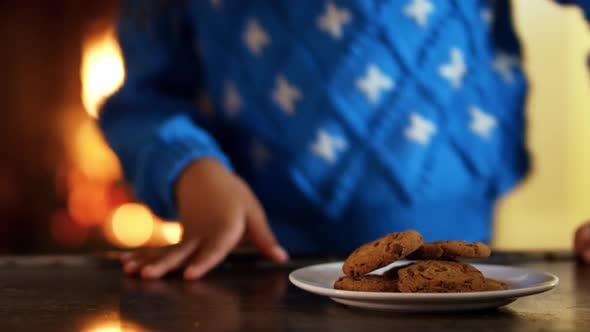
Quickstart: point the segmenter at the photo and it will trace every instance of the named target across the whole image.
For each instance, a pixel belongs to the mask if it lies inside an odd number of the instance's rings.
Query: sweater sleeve
[[[205,157],[215,158],[229,168],[229,161],[210,134],[201,126],[196,107],[200,73],[197,54],[190,45],[194,45],[184,17],[188,12],[178,4],[186,3],[163,2],[157,1],[124,1],[117,29],[117,34],[125,62],[126,78],[120,90],[107,100],[101,110],[99,123],[107,141],[120,159],[126,179],[132,184],[138,198],[144,202],[159,216],[166,219],[177,219],[174,191],[174,184],[181,171],[192,161]]]

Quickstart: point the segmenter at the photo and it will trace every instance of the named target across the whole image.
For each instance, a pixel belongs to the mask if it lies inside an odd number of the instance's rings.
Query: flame
[[[123,247],[136,247],[148,244],[174,244],[180,241],[182,234],[182,227],[179,223],[163,222],[154,216],[146,206],[140,204],[128,203],[129,199],[125,193],[120,190],[114,190],[114,183],[122,178],[121,166],[116,156],[106,143],[94,119],[98,117],[99,109],[104,100],[119,88],[124,80],[125,74],[121,51],[114,36],[112,27],[97,37],[87,39],[83,44],[81,72],[82,90],[82,100],[86,113],[90,116],[77,123],[72,135],[66,137],[73,166],[68,172],[68,211],[77,227],[89,227],[101,223],[108,242]],[[63,229],[62,223],[56,223],[56,228]]]
[[[67,203],[68,212],[75,222],[83,226],[90,226],[103,223],[109,212],[107,187],[103,183],[97,182],[86,181],[77,183],[75,187],[70,191]]]
[[[151,237],[153,233],[155,224],[154,219],[149,209],[140,204],[132,203],[126,203],[117,208],[113,214],[111,219],[109,228],[117,244],[126,247],[136,247],[145,244]]]
[[[96,180],[101,180],[104,182],[114,181],[120,178],[122,174],[121,167],[117,158],[113,151],[109,148],[95,122],[89,119],[85,119],[79,126],[74,134],[73,141],[70,147],[73,159],[80,171],[87,177]]]
[[[72,220],[81,228],[104,223],[112,208],[109,204],[109,189],[112,183],[120,179],[122,174],[121,167],[116,156],[103,139],[95,120],[85,117],[81,122],[77,122],[72,132],[65,137],[72,165],[68,171],[68,192],[67,207]],[[121,53],[111,28],[107,30],[97,38],[89,38],[83,44],[83,49],[81,67],[82,101],[85,109],[88,114],[95,118],[101,103],[122,84],[124,77],[124,71]],[[53,226],[55,235],[61,242],[67,242],[59,233],[66,233],[64,223],[61,219],[56,219]],[[84,241],[85,237],[80,236],[80,241]]]
[[[179,243],[182,237],[183,229],[181,224],[177,222],[163,222],[160,226],[160,231],[163,237],[167,244],[171,245]]]
[[[105,99],[119,88],[124,81],[125,75],[123,61],[120,49],[115,37],[112,28],[98,38],[92,39],[84,43],[81,71],[82,87],[82,101],[87,113],[94,118],[98,118],[98,111],[101,104]]]

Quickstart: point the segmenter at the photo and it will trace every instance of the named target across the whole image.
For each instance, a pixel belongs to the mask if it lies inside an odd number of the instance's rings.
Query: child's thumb
[[[288,254],[285,249],[280,246],[268,224],[264,212],[260,206],[257,204],[251,208],[247,216],[247,234],[249,238],[259,251],[263,255],[270,258],[275,261],[281,263],[286,261],[289,259]]]

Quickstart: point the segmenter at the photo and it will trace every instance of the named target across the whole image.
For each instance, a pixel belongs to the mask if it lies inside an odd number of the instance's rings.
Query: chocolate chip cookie
[[[407,267],[413,264],[414,263],[410,263],[410,264],[399,265],[392,267],[389,269],[383,272],[382,275],[387,278],[395,280],[399,280],[399,278],[398,273],[400,269]]]
[[[423,238],[418,232],[411,230],[402,232],[392,233],[374,241],[361,246],[354,251],[345,261],[342,269],[347,276],[357,278],[370,272],[387,265],[408,255],[420,247],[423,243]]]
[[[398,285],[400,291],[406,293],[437,293],[460,292],[469,292],[486,290],[486,280],[482,273],[474,267],[470,265],[458,262],[430,260],[426,260],[417,262],[398,271],[399,280]]]
[[[422,260],[452,260],[462,258],[470,259],[471,258],[486,258],[490,256],[491,250],[488,246],[480,242],[450,241],[437,241],[435,242],[425,243],[419,248],[408,256],[409,259]]]
[[[504,290],[508,289],[507,284],[503,282],[494,279],[488,278],[486,278],[485,283],[485,290],[488,291],[493,291]]]
[[[358,278],[354,278],[347,276],[340,277],[335,283],[334,286],[335,289],[355,291],[376,292],[399,292],[397,284],[397,280],[391,279],[385,276],[381,275],[365,275]]]

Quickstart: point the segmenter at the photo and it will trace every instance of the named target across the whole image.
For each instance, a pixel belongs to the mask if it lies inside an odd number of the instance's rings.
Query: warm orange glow
[[[77,224],[71,219],[66,210],[59,210],[51,217],[50,230],[53,239],[63,247],[74,248],[82,246],[86,239],[88,232],[87,228]]]
[[[126,327],[120,326],[123,324],[119,322],[114,322],[112,323],[108,323],[98,324],[97,326],[86,329],[85,332],[134,332],[143,331],[143,329],[141,329],[134,327]]]
[[[145,329],[133,322],[123,321],[119,318],[120,314],[108,312],[109,313],[103,313],[97,314],[97,317],[92,321],[88,323],[87,327],[83,328],[82,331],[87,332],[141,332]]]
[[[68,199],[68,211],[75,222],[81,225],[89,226],[103,223],[109,212],[109,207],[107,193],[107,189],[103,183],[99,183],[87,181],[78,183],[71,189]]]
[[[113,209],[131,201],[131,199],[130,194],[121,187],[117,185],[112,185],[108,190],[109,202],[109,206],[112,210]]]
[[[112,325],[106,325],[102,326],[98,326],[88,330],[88,332],[114,332],[133,331],[131,330],[123,330],[120,326]]]
[[[154,227],[154,219],[150,211],[145,206],[134,203],[127,203],[116,209],[111,218],[110,229],[114,238],[119,245],[126,247],[135,247],[143,245],[151,238]]]
[[[64,139],[68,149],[69,161],[67,165],[67,220],[61,216],[52,222],[51,230],[56,240],[66,246],[79,246],[85,242],[87,227],[102,224],[106,231],[109,241],[120,246],[131,247],[142,245],[150,239],[154,226],[154,221],[149,210],[140,205],[126,205],[130,198],[122,189],[117,189],[115,183],[122,178],[121,166],[116,156],[105,141],[94,119],[98,116],[98,111],[104,100],[120,87],[124,80],[125,73],[120,49],[111,28],[98,35],[86,39],[83,44],[81,67],[82,100],[86,113],[92,117],[76,118],[72,117],[66,135]],[[115,212],[111,210],[120,206]],[[78,229],[84,230],[83,235]]]
[[[71,146],[71,152],[75,163],[81,172],[89,178],[107,182],[116,180],[121,177],[121,168],[117,157],[104,140],[102,135],[95,122],[88,119],[79,126],[74,134],[74,139]]]
[[[181,224],[176,222],[163,222],[160,226],[161,232],[166,243],[171,245],[179,243],[182,237],[183,228]]]
[[[85,42],[83,46],[83,52],[81,72],[82,84],[82,100],[87,113],[94,118],[98,117],[98,110],[104,99],[118,89],[124,81],[124,67],[120,49],[112,30],[109,30],[103,35]]]

